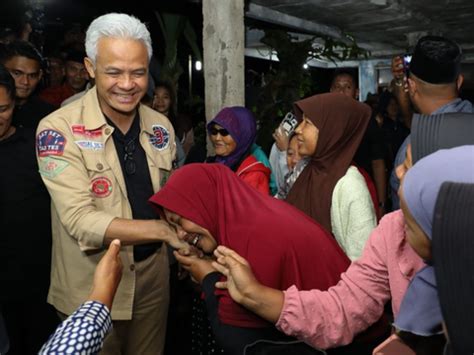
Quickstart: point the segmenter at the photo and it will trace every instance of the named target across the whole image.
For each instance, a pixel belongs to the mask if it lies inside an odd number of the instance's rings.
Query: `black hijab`
[[[474,354],[474,305],[473,301],[474,289],[474,259],[473,255],[474,247],[474,184],[446,182],[441,187],[436,204],[433,225],[433,238],[432,245],[433,259],[440,303],[443,316],[448,332],[450,342],[449,346],[451,354]]]
[[[465,145],[470,145],[474,144],[474,113],[444,113],[446,114],[426,115],[415,114],[413,119],[412,126],[411,139],[413,163],[415,163],[420,159],[440,149],[445,149]]]

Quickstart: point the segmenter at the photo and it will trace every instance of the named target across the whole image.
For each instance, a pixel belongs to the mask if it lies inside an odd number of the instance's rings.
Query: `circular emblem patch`
[[[112,191],[112,184],[110,180],[108,178],[104,177],[97,177],[91,181],[91,187],[93,194],[97,197],[102,198],[106,197],[110,195]]]
[[[162,150],[166,149],[169,145],[169,138],[170,138],[168,130],[164,127],[160,125],[153,125],[152,127],[153,131],[153,135],[151,136],[150,137],[150,142],[154,148],[161,151]]]

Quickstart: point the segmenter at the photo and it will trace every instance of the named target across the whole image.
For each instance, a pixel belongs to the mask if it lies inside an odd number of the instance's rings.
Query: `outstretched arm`
[[[102,347],[104,339],[112,325],[110,313],[114,297],[122,276],[122,263],[120,257],[120,249],[121,245],[119,240],[115,240],[111,242],[108,250],[99,263],[95,271],[92,291],[87,301],[82,305],[71,315],[59,325],[55,332],[43,346],[38,354],[76,353],[87,354],[95,354],[99,352]],[[79,337],[81,329],[87,329],[86,336]]]
[[[216,282],[216,288],[227,288],[233,300],[274,324],[278,329],[288,335],[304,341],[314,347],[329,348],[349,344],[357,334],[366,329],[377,321],[383,313],[384,305],[391,296],[388,263],[388,251],[393,254],[393,249],[401,236],[393,229],[395,215],[385,217],[377,228],[371,235],[360,259],[352,263],[348,270],[342,274],[339,283],[326,291],[312,290],[298,290],[294,285],[283,292],[263,286],[256,280],[247,261],[231,250],[220,245],[215,253],[217,261],[212,265],[227,277],[227,282]],[[395,294],[403,291],[395,289]]]
[[[233,300],[247,308],[261,317],[273,323],[278,321],[284,302],[284,295],[282,291],[270,288],[260,284],[253,274],[249,264],[246,260],[232,250],[223,246],[219,246],[215,251],[215,255],[218,260],[212,264],[214,268],[223,274],[227,277],[227,281],[215,283],[217,288],[228,289]]]
[[[399,105],[403,117],[404,123],[409,130],[411,127],[411,123],[413,112],[411,105],[411,101],[408,92],[408,88],[407,79],[404,72],[403,62],[403,58],[399,56],[392,58],[391,68],[394,79],[392,82],[392,89],[393,93],[396,98]]]

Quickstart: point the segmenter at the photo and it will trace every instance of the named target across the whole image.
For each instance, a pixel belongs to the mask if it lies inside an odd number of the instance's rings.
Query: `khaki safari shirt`
[[[36,147],[40,173],[51,196],[53,242],[51,280],[48,298],[48,302],[61,312],[71,314],[86,300],[92,287],[94,271],[105,250],[103,243],[105,232],[112,220],[117,217],[131,219],[132,213],[127,197],[127,191],[121,167],[112,136],[114,128],[108,125],[99,105],[95,87],[80,99],[54,112],[42,120],[37,128]],[[146,154],[149,169],[154,192],[158,191],[169,175],[175,155],[175,135],[171,124],[165,116],[143,105],[139,105],[140,129],[139,141]],[[112,315],[114,319],[130,320],[132,315],[136,279],[132,246],[122,246],[121,256],[124,268],[123,276],[114,300]]]

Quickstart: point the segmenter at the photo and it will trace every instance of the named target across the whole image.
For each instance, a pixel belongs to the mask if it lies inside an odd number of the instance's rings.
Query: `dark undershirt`
[[[153,209],[148,200],[154,193],[152,183],[145,152],[139,141],[140,131],[140,119],[137,113],[129,130],[124,135],[120,130],[110,119],[106,117],[107,123],[115,128],[112,136],[120,163],[127,190],[128,199],[131,207],[133,219],[139,219],[143,220],[154,219],[159,219],[159,217]],[[161,246],[161,242],[152,243],[137,245],[134,246],[134,257],[135,261],[140,261],[145,259],[151,255]],[[132,140],[134,141],[135,149],[131,156],[136,166],[135,173],[131,174],[127,173],[125,166],[125,147]]]

